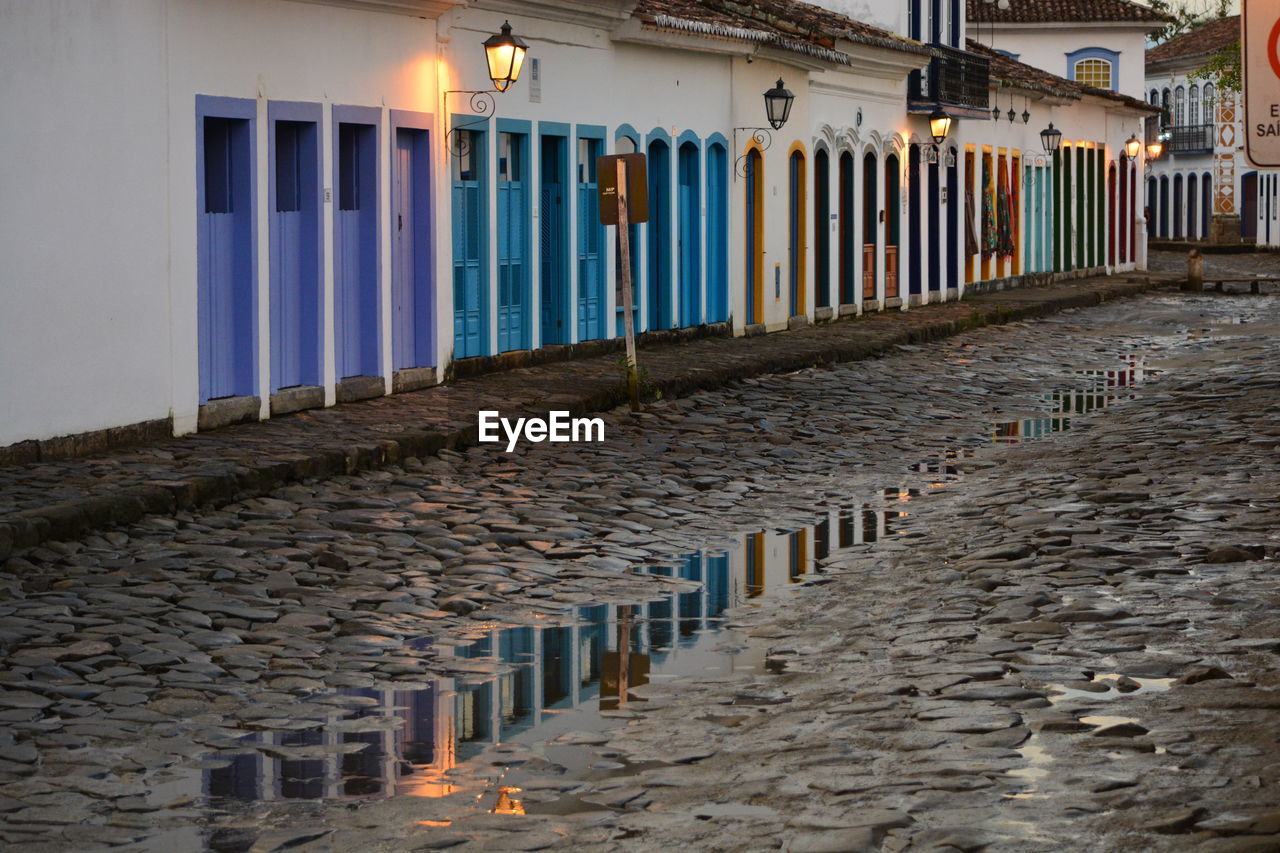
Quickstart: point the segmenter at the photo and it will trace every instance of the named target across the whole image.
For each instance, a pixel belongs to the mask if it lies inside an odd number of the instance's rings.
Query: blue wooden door
[[[528,246],[529,216],[526,168],[528,134],[502,132],[498,135],[499,151],[497,186],[498,296],[498,348],[500,352],[529,348],[527,328],[528,310]]]
[[[707,300],[707,322],[723,322],[728,320],[728,215],[727,154],[724,146],[714,142],[707,150],[707,258],[706,262]]]
[[[322,295],[319,249],[320,221],[318,179],[318,128],[316,122],[282,121],[273,124],[273,163],[271,241],[271,387],[273,391],[292,386],[321,384],[321,355],[320,310]]]
[[[378,259],[377,252],[377,208],[376,126],[368,124],[340,122],[338,126],[337,176],[338,180],[338,207],[334,222],[336,263],[335,298],[338,378],[380,375]]]
[[[686,141],[680,146],[678,167],[679,253],[679,326],[686,327],[698,325],[702,321],[701,230],[701,182],[698,146]]]
[[[200,225],[198,244],[199,397],[202,404],[213,398],[254,395],[256,390],[255,271],[253,232],[252,127],[250,119],[204,116],[201,129],[201,167],[198,174]]]
[[[580,138],[579,143],[578,176],[578,340],[590,340],[604,337],[605,281],[604,253],[605,231],[599,220],[599,211],[596,160],[602,149],[602,141],[594,138]]]
[[[648,329],[670,329],[673,325],[671,274],[671,224],[670,149],[664,140],[653,140],[648,147],[648,169],[650,216],[648,224]]]
[[[799,292],[801,287],[803,240],[802,230],[803,200],[802,196],[804,161],[800,152],[793,152],[789,159],[788,260],[788,316],[796,316],[804,310],[799,303]]]
[[[540,327],[542,344],[566,344],[570,342],[569,286],[569,232],[567,186],[567,139],[563,136],[544,135],[541,139],[539,220],[540,230]]]
[[[454,353],[459,358],[485,355],[487,350],[488,336],[487,218],[484,169],[485,155],[485,135],[479,131],[465,130],[458,132],[458,150],[453,151],[453,227]]]
[[[431,262],[429,156],[428,133],[425,129],[396,128],[392,183],[392,340],[393,368],[400,369],[433,365],[435,361],[434,344],[434,279]]]

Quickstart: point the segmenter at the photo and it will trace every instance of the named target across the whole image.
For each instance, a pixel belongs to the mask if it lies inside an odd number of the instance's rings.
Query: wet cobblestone
[[[0,576],[0,841],[24,850],[104,849],[328,850],[483,849],[1098,850],[1275,849],[1279,625],[1274,613],[1280,397],[1280,299],[1157,295],[962,334],[941,343],[896,346],[881,359],[740,380],[721,390],[659,403],[639,417],[610,411],[604,445],[530,445],[511,455],[483,446],[351,476],[296,484],[211,509],[153,516],[76,540],[51,541],[8,562]],[[602,730],[564,729],[492,744],[470,732],[472,705],[432,734],[437,776],[407,754],[381,756],[382,769],[346,771],[405,718],[361,691],[390,691],[399,706],[448,679],[454,689],[511,675],[500,659],[451,654],[504,628],[574,622],[577,607],[632,605],[699,586],[670,569],[685,552],[719,553],[763,529],[784,532],[890,504],[901,511],[869,510],[875,536],[831,537],[827,551],[754,598],[750,580],[710,642],[741,666],[655,678],[600,717]],[[1071,424],[1037,438],[1036,423],[1061,411],[1072,400]],[[212,796],[214,782],[247,791],[244,804]],[[513,767],[528,775],[523,791],[498,790]],[[239,757],[252,755],[254,772],[236,777]],[[374,778],[383,788],[343,787]]]

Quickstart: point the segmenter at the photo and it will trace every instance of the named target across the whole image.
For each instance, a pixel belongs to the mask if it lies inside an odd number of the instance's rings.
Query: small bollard
[[[1204,256],[1198,249],[1192,248],[1188,256],[1188,273],[1187,278],[1181,289],[1190,292],[1202,292],[1204,283]]]

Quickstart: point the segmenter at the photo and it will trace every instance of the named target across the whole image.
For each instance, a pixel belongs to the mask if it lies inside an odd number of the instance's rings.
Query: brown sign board
[[[631,224],[647,222],[649,218],[647,187],[646,155],[642,153],[607,155],[597,158],[597,178],[600,220],[605,226],[618,225],[617,179],[617,164],[620,159],[626,166],[627,185],[626,189],[628,220]]]

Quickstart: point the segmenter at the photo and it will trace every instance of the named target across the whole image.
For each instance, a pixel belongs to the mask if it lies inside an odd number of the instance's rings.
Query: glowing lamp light
[[[502,25],[500,33],[493,35],[484,42],[484,46],[490,77],[497,92],[505,92],[518,80],[527,50],[527,44],[521,39],[513,35],[509,20]]]
[[[948,136],[953,122],[953,118],[940,108],[933,110],[929,117],[930,130],[935,143],[941,144]]]
[[[1142,146],[1140,141],[1135,134],[1130,137],[1126,142],[1124,148],[1125,154],[1130,161],[1136,160],[1139,155]]]
[[[1148,160],[1157,160],[1163,152],[1163,142],[1158,139],[1147,145],[1147,152]]]
[[[769,123],[775,130],[781,128],[788,120],[794,99],[794,94],[784,86],[783,80],[779,78],[775,87],[764,93],[766,112]]]

